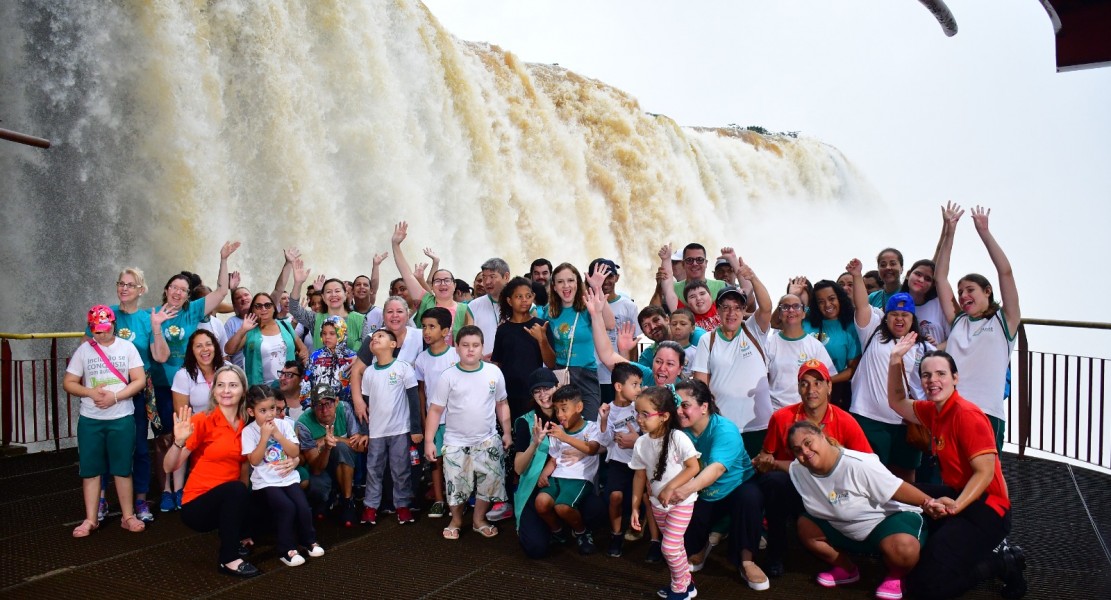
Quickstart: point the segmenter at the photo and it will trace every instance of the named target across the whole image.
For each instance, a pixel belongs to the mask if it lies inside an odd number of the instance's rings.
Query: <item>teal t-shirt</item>
[[[553,318],[548,314],[549,326],[548,331],[549,341],[555,354],[556,362],[558,366],[575,367],[593,369],[597,368],[595,357],[591,319],[589,312],[585,310],[577,313],[572,307],[566,307],[560,313],[559,317]],[[574,328],[574,340],[570,338]],[[576,324],[576,313],[579,317]]]
[[[854,324],[850,323],[848,327],[843,327],[838,319],[824,319],[819,327],[812,326],[808,320],[803,320],[803,327],[806,333],[815,337],[822,342],[830,356],[838,372],[844,371],[847,367],[849,361],[859,358],[862,350]]]
[[[871,306],[884,310],[886,306],[887,301],[897,292],[889,294],[882,288],[868,295],[868,299]]]
[[[183,365],[189,338],[196,330],[198,325],[205,316],[205,303],[203,298],[189,302],[187,306],[174,317],[164,322],[162,326],[162,334],[170,348],[170,355],[165,363],[153,363],[151,371],[155,386],[162,387],[170,387],[176,373]]]
[[[701,435],[696,437],[691,431],[685,430],[700,453],[699,463],[701,468],[714,463],[721,463],[725,468],[725,472],[714,482],[699,492],[699,498],[711,502],[726,497],[745,481],[754,476],[754,469],[744,447],[740,431],[731,421],[713,413],[709,419],[709,423]]]

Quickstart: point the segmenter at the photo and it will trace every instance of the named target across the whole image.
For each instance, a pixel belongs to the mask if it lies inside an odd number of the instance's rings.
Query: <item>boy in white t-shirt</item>
[[[364,507],[360,523],[376,525],[377,512],[382,499],[384,472],[388,464],[392,478],[394,504],[400,524],[415,522],[410,507],[412,498],[410,452],[411,444],[420,444],[423,439],[420,420],[420,404],[416,378],[412,366],[395,358],[393,353],[397,345],[396,336],[388,329],[379,329],[370,338],[370,350],[376,360],[362,372],[361,391],[368,407],[368,431],[367,472]]]
[[[452,329],[452,314],[444,307],[431,307],[421,315],[421,324],[424,341],[428,347],[417,356],[413,364],[421,400],[422,424],[431,406],[431,398],[442,373],[459,363],[459,356],[455,348],[448,344],[448,337]],[[445,515],[444,477],[443,464],[440,460],[431,461],[431,479],[434,502],[427,515],[432,518],[439,518]],[[446,414],[440,416],[439,425],[431,439],[435,444],[437,457],[442,453]]]
[[[472,492],[476,495],[472,529],[487,538],[496,536],[499,530],[485,518],[492,503],[505,501],[504,468],[504,452],[512,443],[510,428],[510,413],[503,374],[497,366],[483,361],[483,334],[481,329],[474,325],[461,327],[457,336],[455,348],[459,357],[459,363],[442,373],[432,395],[425,423],[425,455],[430,462],[437,459],[436,431],[441,427],[440,417],[445,416],[442,448],[447,501],[451,514],[451,522],[443,531],[444,539],[458,539],[466,503]],[[503,432],[500,441],[496,429],[499,422]]]
[[[623,518],[631,504],[633,472],[628,465],[633,455],[632,447],[640,433],[636,418],[635,400],[641,389],[642,374],[638,368],[627,362],[622,362],[615,365],[611,375],[615,393],[614,401],[600,410],[600,417],[605,411],[607,424],[601,444],[606,448],[607,473],[606,484],[609,500],[609,515],[611,526],[611,539],[607,556],[621,557],[624,538]]]
[[[133,501],[132,471],[136,432],[132,397],[144,390],[146,379],[142,358],[132,343],[115,335],[115,314],[107,305],[96,305],[89,310],[87,319],[93,340],[82,343],[69,361],[63,381],[63,389],[71,395],[80,397],[80,414],[77,431],[79,454],[79,464],[86,518],[72,531],[73,537],[85,537],[98,527],[98,509],[101,477],[110,474],[114,477],[122,514],[121,526],[132,532],[142,532],[146,525],[136,517]]]
[[[578,507],[587,494],[591,493],[599,462],[598,454],[603,438],[599,424],[582,418],[583,403],[582,394],[577,386],[571,384],[557,389],[552,398],[557,422],[549,423],[547,432],[550,439],[548,460],[537,482],[538,491],[535,502],[537,513],[547,524],[555,542],[567,541],[561,521],[570,526],[582,555],[592,554],[595,550],[591,532],[587,529]],[[606,417],[602,413],[603,424]]]

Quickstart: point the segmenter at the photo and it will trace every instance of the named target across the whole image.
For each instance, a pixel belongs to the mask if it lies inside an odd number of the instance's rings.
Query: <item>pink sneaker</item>
[[[901,600],[903,596],[901,589],[901,579],[887,576],[876,590],[875,597],[886,600]]]
[[[829,571],[817,574],[817,582],[824,587],[834,587],[841,585],[858,582],[860,578],[859,569],[855,566],[850,570],[846,570],[835,566]]]

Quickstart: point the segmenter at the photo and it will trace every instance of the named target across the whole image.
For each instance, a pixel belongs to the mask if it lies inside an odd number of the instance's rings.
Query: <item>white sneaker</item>
[[[489,521],[500,521],[512,517],[514,513],[512,504],[508,502],[498,502],[491,507],[487,513],[486,518]]]
[[[280,558],[281,562],[287,566],[294,567],[302,565],[305,563],[305,558],[295,551],[292,551],[292,555],[284,556]]]
[[[315,558],[323,556],[325,553],[325,551],[319,544],[315,543],[309,548],[308,553],[309,556]]]

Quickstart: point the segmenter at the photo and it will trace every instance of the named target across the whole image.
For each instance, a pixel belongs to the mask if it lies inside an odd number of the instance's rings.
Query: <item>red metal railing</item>
[[[65,393],[60,384],[68,358],[72,351],[68,343],[63,355],[59,355],[59,339],[84,337],[82,332],[47,334],[0,334],[0,386],[0,441],[4,447],[14,444],[34,446],[52,442],[55,450],[60,450],[63,440],[75,438],[79,402]],[[10,340],[28,340],[49,339],[49,353],[45,358],[14,358]]]

